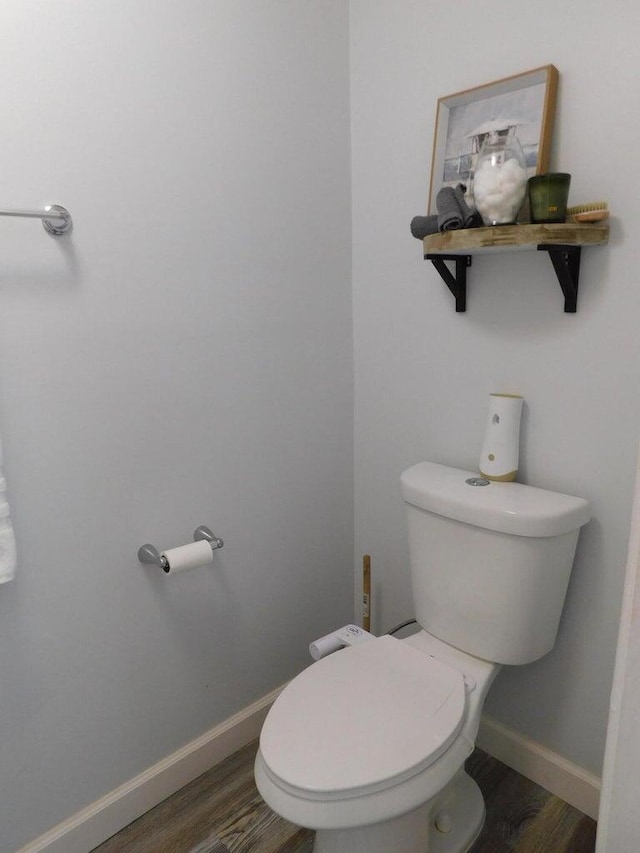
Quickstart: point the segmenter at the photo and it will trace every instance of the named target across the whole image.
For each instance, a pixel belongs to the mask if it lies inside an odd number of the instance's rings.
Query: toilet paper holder
[[[166,558],[162,556],[156,547],[147,543],[139,548],[137,556],[139,561],[144,563],[156,565],[161,568],[167,573],[171,570]],[[193,536],[194,542],[205,540],[210,544],[212,551],[222,548],[224,544],[223,540],[215,535],[208,527],[201,525],[195,529]]]

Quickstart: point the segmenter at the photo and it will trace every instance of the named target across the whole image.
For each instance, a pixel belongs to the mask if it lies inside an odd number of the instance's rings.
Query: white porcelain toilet
[[[401,474],[402,492],[408,514],[411,574],[416,617],[421,631],[402,641],[386,634],[338,651],[312,664],[286,686],[272,707],[263,726],[255,768],[256,785],[268,806],[291,822],[316,830],[315,853],[465,853],[477,838],[484,821],[484,802],[476,783],[464,772],[464,762],[473,750],[485,697],[502,664],[527,664],[546,654],[554,645],[580,528],[590,519],[587,501],[515,483],[489,482],[472,473],[432,463],[420,463]]]

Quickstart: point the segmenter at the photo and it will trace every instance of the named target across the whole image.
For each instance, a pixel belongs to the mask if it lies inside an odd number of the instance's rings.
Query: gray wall
[[[263,3],[244,0],[133,0],[127,3],[4,0],[0,9],[0,104],[3,117],[0,207],[68,206],[76,223],[71,239],[55,241],[34,221],[0,220],[0,429],[19,554],[17,579],[0,588],[0,851],[12,851],[282,683],[307,664],[309,640],[349,620],[352,612],[352,365],[351,342],[348,24],[346,3]],[[212,567],[173,577],[137,563],[136,549],[147,540],[162,548],[186,542],[200,523],[209,524],[227,543]]]
[[[376,631],[411,615],[405,528],[398,479],[402,469],[423,459],[476,468],[491,391],[519,391],[527,400],[522,432],[522,479],[529,483],[586,497],[593,503],[593,520],[582,536],[556,649],[538,664],[502,672],[486,704],[487,713],[593,772],[600,773],[627,545],[640,417],[640,359],[636,167],[640,124],[636,46],[640,7],[630,0],[615,3],[615,11],[592,0],[505,4],[497,0],[448,6],[422,0],[351,0],[352,94],[353,267],[356,391],[356,552],[372,554]],[[425,210],[437,98],[548,63],[560,70],[560,88],[551,169],[573,173],[572,203],[608,199],[613,210],[610,246],[585,250],[577,315],[567,315],[548,258],[534,252],[475,258],[471,269],[467,313],[456,316],[451,295],[408,232],[410,217]]]

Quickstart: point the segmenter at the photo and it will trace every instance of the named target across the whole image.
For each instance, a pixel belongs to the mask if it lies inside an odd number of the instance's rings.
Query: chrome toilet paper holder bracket
[[[170,567],[166,558],[162,556],[156,547],[147,543],[139,548],[137,556],[139,561],[144,563],[156,565],[161,568],[166,573],[170,572]],[[193,536],[194,541],[206,540],[210,545],[212,551],[222,548],[224,544],[223,540],[215,535],[207,526],[201,525],[195,529]]]

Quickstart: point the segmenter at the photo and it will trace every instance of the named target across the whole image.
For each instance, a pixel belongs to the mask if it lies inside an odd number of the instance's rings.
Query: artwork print
[[[483,143],[492,131],[500,137],[517,136],[525,154],[527,177],[547,171],[557,85],[557,70],[551,65],[522,74],[439,99],[433,151],[429,211],[434,212],[436,192],[443,186],[455,186],[460,183],[469,186],[472,182],[475,164]]]

